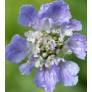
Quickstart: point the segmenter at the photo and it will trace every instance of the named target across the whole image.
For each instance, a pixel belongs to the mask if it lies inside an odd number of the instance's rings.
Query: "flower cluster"
[[[38,71],[34,80],[34,81],[38,87],[40,87],[44,88],[45,92],[53,92],[57,83],[60,82],[64,84],[64,86],[73,86],[77,84],[78,80],[79,66],[74,62],[70,60],[66,60],[63,56],[68,55],[73,53],[75,54],[77,58],[84,60],[86,56],[87,46],[87,40],[85,36],[80,34],[79,31],[82,30],[82,25],[80,21],[73,19],[72,18],[68,4],[63,1],[54,1],[54,2],[43,4],[38,13],[35,9],[34,6],[30,5],[23,5],[20,9],[19,15],[18,20],[19,18],[19,24],[23,25],[21,26],[29,27],[30,29],[29,31],[24,33],[25,38],[24,38],[19,35],[14,35],[10,43],[6,47],[6,59],[12,62],[13,63],[18,64],[22,62],[27,56],[28,60],[26,63],[22,63],[19,68],[21,74],[26,75],[30,74],[33,68],[34,67],[35,67],[39,70]],[[62,57],[59,57],[59,54],[62,54]]]

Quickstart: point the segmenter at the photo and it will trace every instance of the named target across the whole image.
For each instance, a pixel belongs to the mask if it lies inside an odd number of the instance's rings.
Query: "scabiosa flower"
[[[22,75],[26,75],[30,74],[34,66],[35,67],[39,70],[38,71],[35,77],[34,81],[38,87],[44,88],[45,92],[53,92],[57,83],[59,82],[63,84],[65,85],[63,86],[74,86],[77,84],[78,80],[78,74],[80,69],[78,65],[72,61],[71,60],[67,60],[63,57],[67,54],[67,55],[73,53],[79,58],[81,59],[85,59],[86,55],[87,47],[87,41],[85,36],[78,33],[82,29],[82,25],[80,21],[73,19],[72,18],[68,4],[67,4],[62,0],[58,0],[51,3],[43,4],[41,7],[39,12],[36,11],[33,5],[23,5],[20,9],[19,15],[18,20],[19,18],[19,24],[23,25],[21,26],[29,27],[30,29],[29,31],[24,33],[24,38],[18,35],[16,35],[12,38],[11,43],[6,46],[6,50],[5,55],[6,53],[6,59],[12,62],[17,64],[21,62],[22,63],[19,68],[19,72],[20,71]],[[22,62],[27,56],[28,60],[26,63],[24,63]],[[62,57],[59,57],[60,52],[62,55]]]

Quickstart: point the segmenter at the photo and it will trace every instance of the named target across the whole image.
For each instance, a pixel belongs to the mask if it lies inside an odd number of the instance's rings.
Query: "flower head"
[[[53,92],[57,83],[60,82],[66,86],[73,86],[77,84],[78,80],[79,67],[77,64],[70,60],[66,60],[64,56],[70,54],[70,52],[75,54],[78,58],[83,59],[85,59],[86,55],[87,47],[87,41],[85,36],[78,33],[82,28],[82,25],[80,21],[74,19],[70,19],[72,18],[68,4],[61,0],[58,0],[51,3],[41,5],[40,11],[37,12],[33,6],[31,5],[24,5],[20,8],[19,17],[19,22],[22,26],[26,26],[30,28],[30,30],[29,31],[24,33],[25,38],[18,36],[20,35],[15,35],[12,39],[10,43],[6,47],[6,59],[12,62],[13,63],[18,63],[22,62],[22,63],[19,68],[19,72],[20,71],[22,75],[26,75],[30,74],[34,66],[35,67],[39,70],[38,71],[36,75],[34,81],[38,87],[44,88],[45,92]],[[27,57],[28,59],[29,60],[25,63],[24,63],[21,61]],[[59,54],[62,54],[62,57],[59,57]]]

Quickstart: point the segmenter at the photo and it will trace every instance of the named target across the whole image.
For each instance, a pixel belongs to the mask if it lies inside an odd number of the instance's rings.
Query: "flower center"
[[[47,63],[51,63],[49,64],[50,66],[52,62],[53,63],[55,59],[55,56],[59,54],[59,53],[62,49],[63,45],[61,41],[60,42],[60,38],[59,34],[55,33],[40,32],[36,31],[38,32],[34,32],[28,31],[30,32],[25,33],[25,35],[27,38],[27,40],[33,44],[34,44],[34,48],[35,48],[33,52],[33,54],[39,57],[39,59],[36,66],[37,66],[39,61],[40,65],[43,65]]]

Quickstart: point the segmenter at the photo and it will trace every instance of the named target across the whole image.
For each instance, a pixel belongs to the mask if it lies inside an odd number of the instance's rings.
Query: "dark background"
[[[22,35],[23,37],[23,33],[29,30],[28,28],[25,28],[18,24],[18,15],[20,6],[24,4],[33,4],[36,8],[37,9],[39,10],[41,4],[46,3],[53,1],[54,0],[6,0],[6,26],[5,24],[6,28],[6,46],[9,43],[13,35],[18,34]],[[39,88],[37,88],[35,84],[33,82],[34,77],[36,72],[36,71],[34,68],[33,70],[31,74],[32,75],[27,76],[23,76],[20,74],[18,69],[19,65],[16,65],[6,61],[6,92],[44,92],[43,89]],[[78,59],[74,56],[68,56],[70,57],[66,57],[73,61],[77,62],[80,67],[79,80],[78,84],[74,87],[65,87],[61,84],[59,84],[57,85],[55,91],[53,92],[87,92],[87,73],[86,75],[87,71],[87,64],[86,60],[84,61]],[[70,6],[71,11],[73,18],[77,19],[81,21],[83,25],[83,29],[81,33],[85,35],[86,35],[87,31],[86,29],[87,25],[86,17],[88,16],[86,15],[87,9],[86,11],[87,7],[86,8],[87,3],[86,0],[65,0]]]

